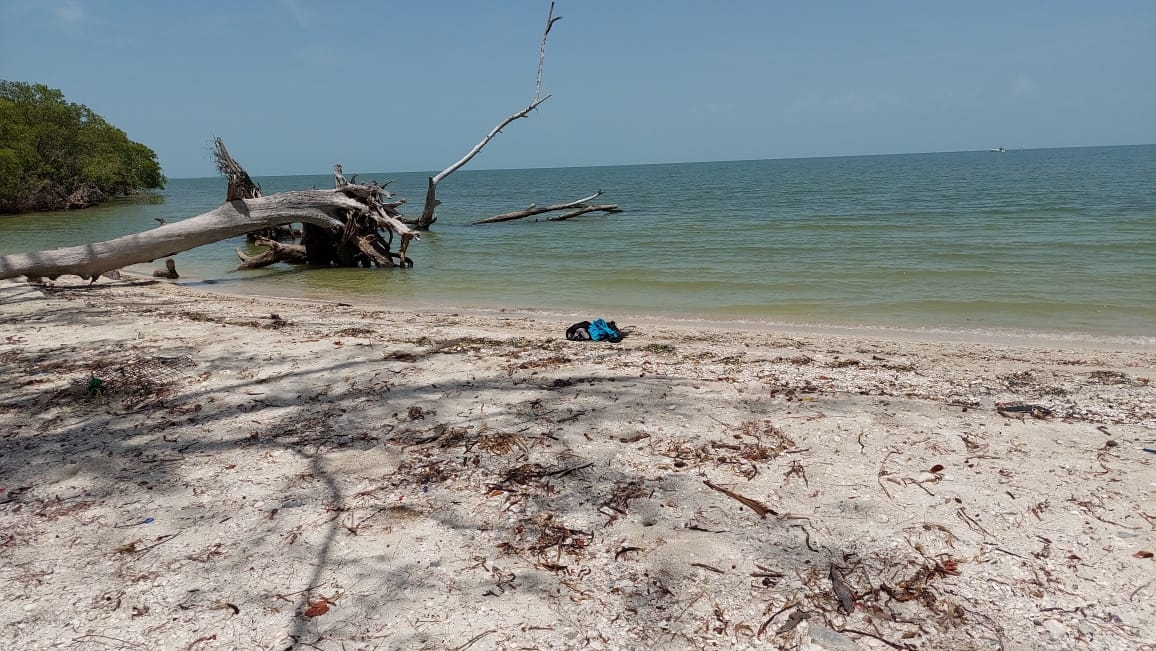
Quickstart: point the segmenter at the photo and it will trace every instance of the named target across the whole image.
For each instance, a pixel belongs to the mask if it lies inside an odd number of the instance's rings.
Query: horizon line
[[[875,157],[967,153],[982,153],[994,151],[990,148],[980,149],[948,150],[913,152],[896,152],[861,154],[842,154],[803,156],[790,156],[759,158],[727,159],[688,161],[673,161],[634,163],[613,163],[603,164],[496,168],[464,168],[458,171],[509,171],[548,170],[681,165],[691,165],[711,163],[731,163],[769,161]],[[1156,142],[1150,143],[1110,144],[1045,147],[1021,147],[1003,148],[1005,152],[1072,149],[1156,146]],[[264,174],[250,174],[256,178],[279,177],[306,177],[329,176],[331,172],[312,173]],[[358,175],[373,174],[419,174],[434,175],[441,170],[392,170],[387,172],[354,172]],[[168,180],[191,180],[220,178],[218,174],[206,176],[181,176],[168,178]]]

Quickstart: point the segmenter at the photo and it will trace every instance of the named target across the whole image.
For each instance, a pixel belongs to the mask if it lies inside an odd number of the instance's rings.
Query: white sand
[[[44,289],[0,283],[0,637],[5,649],[338,649],[703,648],[1136,649],[1156,646],[1156,560],[1156,456],[1141,448],[1156,448],[1156,350],[1065,349],[634,325],[621,344],[566,342],[562,321],[394,311],[210,295],[163,284],[61,282]],[[998,413],[996,403],[1041,406],[1051,414]],[[85,392],[94,373],[105,391]],[[737,497],[762,503],[763,518]]]

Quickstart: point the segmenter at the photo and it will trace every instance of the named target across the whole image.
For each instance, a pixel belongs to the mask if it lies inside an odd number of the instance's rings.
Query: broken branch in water
[[[569,211],[560,215],[548,218],[548,221],[563,221],[590,212],[601,211],[608,214],[621,212],[617,205],[613,204],[597,205],[590,205],[588,202],[600,196],[604,192],[601,190],[587,197],[566,203],[543,206],[532,204],[524,209],[500,214],[473,222],[470,225],[477,225],[509,221],[550,212],[565,210]]]

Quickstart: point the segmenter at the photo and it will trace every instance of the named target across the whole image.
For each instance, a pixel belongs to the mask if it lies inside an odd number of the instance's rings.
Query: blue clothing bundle
[[[624,335],[613,321],[608,322],[600,318],[593,321],[584,321],[571,325],[566,332],[566,339],[574,341],[608,341],[614,343],[620,342]]]

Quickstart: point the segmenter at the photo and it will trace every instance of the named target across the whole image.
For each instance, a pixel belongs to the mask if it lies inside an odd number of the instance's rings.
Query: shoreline
[[[183,277],[173,284],[190,290],[228,297],[294,301],[319,304],[345,302],[366,309],[404,310],[435,314],[462,313],[482,317],[522,317],[562,321],[587,319],[599,316],[616,320],[627,320],[638,324],[696,329],[731,330],[741,332],[778,332],[827,336],[875,338],[945,343],[1054,347],[1124,350],[1138,352],[1156,352],[1156,335],[1126,335],[1094,333],[1081,331],[1060,332],[1040,330],[921,326],[912,328],[884,325],[855,325],[815,322],[784,321],[750,316],[723,317],[688,314],[634,313],[593,314],[577,310],[489,305],[460,305],[449,302],[404,301],[393,303],[377,303],[356,295],[346,296],[340,301],[297,295],[233,291],[216,287],[216,281]],[[151,280],[148,274],[134,272],[121,272],[143,280]]]
[[[566,315],[436,312],[211,293],[145,278],[117,282],[55,282],[43,287],[0,281],[0,507],[0,618],[14,647],[101,649],[111,640],[127,648],[374,648],[779,648],[1132,649],[1156,645],[1156,453],[1155,350],[951,342],[617,319],[628,335],[620,344],[565,341]]]

